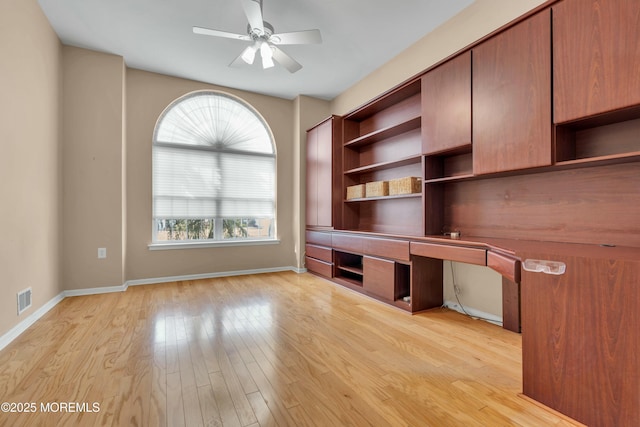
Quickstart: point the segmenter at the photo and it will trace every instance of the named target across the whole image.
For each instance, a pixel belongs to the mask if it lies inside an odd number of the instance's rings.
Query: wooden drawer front
[[[488,251],[487,254],[487,266],[496,271],[513,282],[520,283],[520,261],[494,252]]]
[[[363,242],[365,239],[359,236],[354,236],[334,233],[332,236],[332,245],[334,249],[339,249],[347,251],[354,253],[363,254]]]
[[[333,260],[333,252],[331,248],[329,248],[318,246],[307,244],[306,247],[306,256],[310,257],[331,263]]]
[[[332,246],[332,237],[330,232],[324,232],[312,231],[306,230],[306,243],[316,244],[323,246]]]
[[[395,262],[387,260],[365,256],[363,260],[363,289],[369,293],[376,295],[390,301],[394,301],[395,275]]]
[[[410,259],[409,250],[409,242],[399,240],[372,238],[366,238],[363,242],[363,246],[364,254],[407,261]]]
[[[333,264],[321,261],[307,256],[305,258],[306,268],[310,271],[326,277],[332,277]]]
[[[433,244],[427,243],[411,242],[410,247],[410,254],[415,255],[432,258],[447,260],[472,264],[479,265],[486,265],[486,249],[471,248],[448,245]]]

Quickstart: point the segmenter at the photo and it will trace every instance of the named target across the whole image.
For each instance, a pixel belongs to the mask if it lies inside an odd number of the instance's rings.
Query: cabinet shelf
[[[420,154],[405,157],[395,160],[385,162],[381,162],[347,170],[343,172],[346,175],[356,174],[375,171],[403,166],[418,163],[420,163],[422,157]]]
[[[419,198],[423,195],[420,193],[413,193],[409,194],[406,194],[386,196],[372,197],[363,198],[349,199],[343,201],[347,203],[358,202],[363,202],[381,200],[397,199],[408,198]]]
[[[640,151],[636,152],[622,153],[621,154],[600,156],[568,160],[555,162],[557,166],[586,165],[592,166],[598,165],[613,164],[640,161]]]
[[[363,275],[363,268],[359,266],[350,266],[342,265],[337,267],[339,268],[337,269],[355,274],[361,276]]]
[[[461,181],[470,179],[475,178],[475,175],[471,174],[462,174],[460,175],[456,175],[439,178],[430,179],[426,180],[425,181],[426,184],[434,183],[451,182]]]
[[[348,141],[343,145],[346,147],[353,148],[375,143],[404,133],[412,130],[419,129],[421,125],[421,118],[419,115],[411,118],[401,123],[383,128],[369,133]]]
[[[421,78],[417,78],[392,89],[346,116],[345,119],[357,121],[361,121],[383,110],[398,104],[404,100],[420,93],[421,91]]]

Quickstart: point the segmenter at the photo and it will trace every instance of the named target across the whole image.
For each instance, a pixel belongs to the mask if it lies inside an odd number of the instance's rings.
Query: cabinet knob
[[[547,274],[558,275],[563,275],[566,269],[566,264],[562,262],[557,261],[553,261],[532,259],[527,259],[523,262],[522,266],[525,271],[532,272],[541,272]]]

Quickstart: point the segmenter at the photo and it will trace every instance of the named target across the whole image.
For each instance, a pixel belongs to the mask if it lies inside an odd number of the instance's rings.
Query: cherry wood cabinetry
[[[322,227],[329,228],[337,226],[340,218],[341,185],[340,176],[334,173],[334,169],[341,169],[341,153],[340,149],[341,133],[341,122],[339,117],[333,116],[307,131],[306,160],[307,173],[306,184],[306,221],[307,227]]]
[[[617,248],[607,248],[613,252],[610,257],[599,255],[583,256],[536,253],[523,254],[524,258],[553,260],[566,263],[566,271],[562,276],[522,271],[522,315],[523,383],[524,394],[589,426],[640,426],[640,406],[637,401],[640,391],[640,335],[637,330],[640,322],[640,251],[635,251],[634,259],[625,259],[614,253]],[[600,252],[608,250],[600,247]]]
[[[547,9],[494,36],[472,49],[473,55],[473,174],[484,174],[550,165],[552,161],[551,126],[551,11]]]
[[[471,144],[471,52],[467,51],[423,75],[422,80],[422,154],[434,154],[457,150],[469,151]]]
[[[636,357],[640,344],[640,178],[640,2],[633,0],[552,0],[343,117],[343,135],[337,149],[342,154],[339,162],[333,158],[333,176],[315,179],[342,183],[332,195],[334,212],[341,212],[340,219],[333,218],[330,231],[307,237],[307,268],[351,289],[413,313],[442,305],[443,260],[485,265],[502,274],[503,327],[515,331],[522,329],[524,394],[591,426],[640,425],[640,358]],[[346,199],[346,187],[410,176],[422,178],[422,193]],[[524,271],[529,258],[563,261],[567,268],[563,276]],[[316,229],[329,226],[320,213],[307,224]],[[442,235],[449,231],[460,231],[459,240]]]
[[[356,185],[408,177],[422,177],[421,134],[421,79],[415,79],[384,95],[344,117],[343,173],[344,177],[343,198],[346,194],[346,187]],[[421,193],[413,193],[393,196],[385,195],[357,199],[345,200],[343,208],[343,227],[350,230],[415,235],[422,235],[422,210]]]
[[[333,258],[333,252],[331,238],[331,234],[327,232],[323,232],[307,230],[306,233],[305,258],[305,264],[307,269],[312,272],[328,278],[333,277],[333,271],[334,267]]]
[[[553,63],[554,91],[554,123],[561,123],[640,105],[640,41],[640,3],[636,0],[565,0],[553,5]]]

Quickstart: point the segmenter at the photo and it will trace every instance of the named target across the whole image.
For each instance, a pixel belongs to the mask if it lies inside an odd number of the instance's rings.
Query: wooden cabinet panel
[[[341,199],[342,195],[341,185],[341,153],[340,149],[341,133],[341,122],[339,117],[333,116],[307,131],[306,173],[306,226],[311,227],[322,227],[329,228],[338,226]]]
[[[458,246],[425,243],[411,242],[410,247],[410,253],[414,255],[438,259],[453,261],[485,266],[486,264],[486,249],[473,248]]]
[[[336,249],[344,250],[350,252],[359,254],[363,254],[363,242],[365,238],[359,236],[355,236],[343,234],[334,233],[332,236],[332,246]]]
[[[318,226],[318,199],[317,195],[318,183],[318,170],[319,166],[317,158],[318,154],[318,132],[316,128],[308,130],[307,134],[306,149],[306,226]]]
[[[332,246],[332,236],[331,232],[325,232],[313,231],[307,230],[305,234],[307,243],[314,244],[322,246],[328,246],[328,247]]]
[[[400,260],[409,261],[409,242],[407,241],[387,239],[371,238],[367,238],[363,240],[363,253],[370,255]]]
[[[521,311],[520,288],[520,284],[513,281],[508,278],[503,276],[502,279],[502,294],[503,328],[518,333],[521,331]]]
[[[306,256],[321,260],[327,262],[333,262],[333,256],[332,249],[330,248],[312,245],[307,243],[305,246]]]
[[[333,276],[332,272],[333,268],[333,264],[321,261],[307,256],[305,259],[306,268],[311,272],[330,278]]]
[[[316,128],[317,134],[317,188],[316,192],[317,204],[317,226],[331,227],[333,223],[332,213],[333,209],[332,201],[333,189],[331,184],[334,171],[332,158],[333,156],[332,131],[333,121],[331,120],[323,123]]]
[[[640,426],[640,406],[637,401],[640,390],[640,333],[640,261],[585,258],[570,256],[553,256],[532,253],[524,255],[528,258],[560,261],[566,263],[566,272],[560,276],[523,271],[521,288],[522,308],[523,382],[524,394],[583,423],[592,426]]]
[[[305,263],[307,268],[310,272],[318,274],[325,277],[333,277],[333,264],[315,259],[316,258],[305,257]]]
[[[520,261],[514,258],[503,255],[492,251],[487,251],[487,266],[513,282],[520,283],[521,273],[521,268]]]
[[[365,256],[363,259],[363,289],[369,293],[380,297],[390,301],[394,301],[395,277],[395,262],[387,260]]]
[[[560,123],[640,104],[640,12],[640,2],[636,0],[565,0],[553,6],[553,66],[554,88],[554,122]]]
[[[551,49],[550,12],[548,8],[473,48],[473,75],[472,79],[473,105],[473,170],[476,175],[550,165],[552,161],[551,150]]]
[[[471,141],[471,52],[468,51],[430,71],[422,77],[422,153],[427,154],[434,154],[470,145]]]

